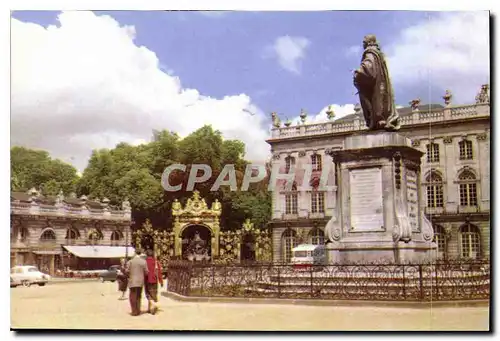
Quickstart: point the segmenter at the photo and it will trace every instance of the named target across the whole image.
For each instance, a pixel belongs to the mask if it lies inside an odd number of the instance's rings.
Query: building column
[[[489,160],[490,152],[490,148],[488,135],[485,131],[484,133],[477,134],[476,139],[472,140],[473,141],[473,156],[478,158],[478,162],[477,163],[478,167],[477,168],[480,179],[479,189],[478,193],[478,204],[482,211],[490,210],[490,158]],[[477,151],[476,155],[474,155],[474,151]]]
[[[52,276],[55,272],[55,255],[50,255],[50,261],[49,270],[49,274]]]
[[[490,258],[490,223],[488,222],[478,222],[478,224],[477,225],[480,231],[480,240],[481,256],[483,257]]]

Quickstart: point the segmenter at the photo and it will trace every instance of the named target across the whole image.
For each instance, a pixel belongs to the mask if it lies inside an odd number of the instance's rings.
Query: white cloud
[[[333,121],[337,120],[341,118],[354,113],[354,109],[355,105],[353,104],[340,105],[336,104],[332,104],[331,107],[335,115]],[[306,124],[311,123],[321,123],[329,121],[326,113],[328,109],[328,106],[326,106],[318,113],[312,115],[308,113],[306,120]],[[297,122],[300,122],[300,116],[298,115],[290,120],[294,126]],[[283,118],[284,122],[287,120]]]
[[[454,12],[437,15],[432,18],[404,30],[397,41],[387,47],[387,53],[390,72],[396,86],[422,83],[429,84],[435,89],[450,89],[454,95],[454,102],[458,103],[473,100],[481,85],[488,82],[490,77],[489,42],[489,12]]]
[[[54,156],[73,163],[80,170],[84,169],[93,148],[111,148],[121,141],[139,145],[150,139],[153,129],[166,129],[175,131],[184,136],[206,124],[211,124],[223,133],[225,138],[238,138],[247,144],[247,160],[263,160],[268,158],[269,148],[265,140],[269,135],[261,110],[253,104],[249,96],[243,94],[217,99],[201,95],[197,90],[182,88],[180,79],[162,71],[156,53],[143,46],[138,46],[134,43],[135,27],[122,26],[110,16],[97,16],[91,12],[79,12],[75,11],[59,14],[60,27],[50,26],[46,28],[35,24],[12,19],[11,36],[12,69],[11,140],[12,144],[48,150]],[[258,115],[249,115],[245,109]]]
[[[305,56],[306,49],[310,46],[310,42],[307,38],[301,37],[282,36],[277,38],[272,46],[268,47],[267,54],[275,57],[280,65],[286,70],[297,75],[301,73],[301,63]]]

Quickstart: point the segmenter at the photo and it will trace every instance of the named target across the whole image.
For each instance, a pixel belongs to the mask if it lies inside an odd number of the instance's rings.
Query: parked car
[[[99,274],[99,278],[101,282],[109,281],[114,282],[117,280],[117,277],[120,272],[120,266],[118,265],[114,265],[109,268],[109,269],[104,271]]]
[[[18,278],[12,278],[14,277],[10,276],[10,287],[12,288],[16,287],[23,284],[21,282]]]
[[[27,287],[33,284],[38,284],[39,286],[43,286],[48,283],[51,277],[47,274],[40,272],[37,267],[33,266],[16,266],[11,269],[10,279],[11,277],[11,287],[15,287],[20,285],[27,286]]]

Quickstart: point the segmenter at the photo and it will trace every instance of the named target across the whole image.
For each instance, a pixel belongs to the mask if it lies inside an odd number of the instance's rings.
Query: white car
[[[11,277],[11,287],[15,287],[19,285],[28,286],[33,284],[37,284],[40,286],[44,286],[50,280],[50,276],[39,271],[37,267],[33,266],[16,266],[11,269],[10,279]]]

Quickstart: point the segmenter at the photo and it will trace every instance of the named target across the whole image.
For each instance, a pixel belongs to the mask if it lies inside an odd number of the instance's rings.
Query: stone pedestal
[[[343,150],[329,151],[328,153],[333,159],[338,186],[337,195],[337,209],[325,228],[330,263],[367,262],[388,262],[392,263],[413,262],[427,262],[436,258],[436,244],[432,242],[433,230],[431,223],[427,220],[421,207],[421,162],[422,152],[412,147],[409,139],[395,132],[368,132],[346,138]]]

